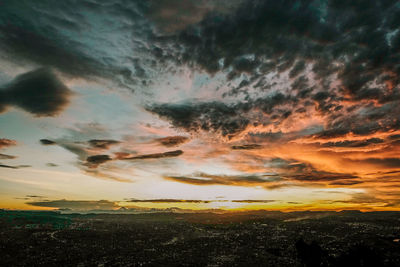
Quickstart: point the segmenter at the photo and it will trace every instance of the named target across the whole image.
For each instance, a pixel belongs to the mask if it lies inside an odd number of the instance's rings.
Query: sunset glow
[[[400,35],[398,17],[399,4],[387,5],[373,1],[365,6],[340,5],[335,1],[312,1],[288,7],[283,1],[186,1],[99,1],[77,1],[73,9],[64,1],[6,1],[0,8],[0,209],[81,211],[127,209],[134,211],[157,209],[210,210],[272,210],[289,211],[312,210],[400,210]]]

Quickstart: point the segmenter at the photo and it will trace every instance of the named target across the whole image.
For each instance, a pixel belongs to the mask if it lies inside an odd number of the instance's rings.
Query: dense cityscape
[[[0,266],[187,266],[381,266],[400,266],[400,217],[398,212],[377,212],[363,213],[356,211],[328,212],[299,212],[287,213],[260,211],[233,213],[172,213],[168,212],[133,214],[63,214],[59,212],[11,211],[3,210],[0,214],[0,244]]]

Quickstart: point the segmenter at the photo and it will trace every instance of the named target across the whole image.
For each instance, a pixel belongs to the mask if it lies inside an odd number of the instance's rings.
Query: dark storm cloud
[[[18,76],[9,84],[0,90],[0,110],[5,110],[9,106],[15,106],[20,108],[37,116],[55,116],[61,112],[69,102],[69,98],[72,93],[55,75],[53,72],[48,69],[38,69]]]
[[[221,131],[222,135],[232,134],[243,130],[248,125],[249,120],[245,118],[242,118],[235,106],[230,106],[220,102],[212,102],[208,103],[178,104],[167,104],[153,105],[147,109],[163,118],[170,120],[173,125],[178,128],[182,128],[189,132],[195,132],[199,130],[212,131],[210,130]]]
[[[14,140],[4,138],[0,138],[0,149],[5,148],[10,146],[14,146],[18,143]]]
[[[201,68],[211,73],[223,70],[230,77],[237,77],[242,73],[249,75],[249,85],[262,79],[264,74],[287,71],[292,79],[301,77],[310,62],[314,65],[311,71],[326,85],[330,83],[328,76],[335,73],[343,83],[343,89],[354,99],[369,99],[377,97],[382,101],[393,101],[396,91],[385,92],[380,88],[366,88],[369,82],[378,77],[378,84],[388,84],[392,87],[398,84],[398,67],[400,35],[397,31],[399,7],[394,0],[380,1],[361,1],[357,6],[351,3],[339,4],[337,0],[317,1],[281,1],[267,0],[245,1],[176,1],[130,1],[118,0],[107,4],[100,1],[81,2],[67,1],[60,3],[52,1],[33,2],[29,1],[8,2],[2,6],[2,15],[0,19],[0,34],[2,50],[16,57],[32,61],[43,66],[51,66],[63,72],[79,76],[92,75],[111,78],[123,84],[132,84],[143,82],[140,78],[160,67],[165,67],[167,62],[172,62],[177,66],[185,65],[195,68]],[[124,54],[116,56],[109,52],[113,44],[107,34],[121,32],[124,38],[116,40],[152,59],[147,63],[140,58],[132,58],[130,49],[118,51]],[[104,22],[102,35],[95,36],[89,35],[90,42],[82,37],[82,32]],[[130,63],[121,64],[121,57],[127,59]],[[259,87],[264,89],[269,86],[267,82]],[[162,31],[154,30],[154,26]]]
[[[46,1],[22,1],[8,1],[2,5],[2,12],[0,16],[0,50],[14,60],[21,63],[31,62],[41,66],[51,66],[62,72],[79,77],[91,77],[96,76],[109,78],[120,84],[130,87],[135,84],[143,84],[147,75],[146,65],[154,64],[154,61],[147,58],[143,60],[135,55],[149,52],[156,49],[148,39],[156,36],[177,32],[200,21],[210,12],[228,13],[235,9],[242,0],[224,0],[210,1],[206,0],[196,1],[192,0],[184,1],[177,0],[159,1],[133,1],[119,0],[108,3],[100,1],[79,1],[67,0],[62,2]],[[117,55],[114,41],[118,41],[119,46]],[[134,48],[136,53],[131,54]]]
[[[337,71],[345,86],[350,93],[357,95],[357,91],[374,78],[374,74],[380,74],[383,70],[398,71],[395,61],[399,58],[398,50],[393,44],[393,39],[397,40],[397,34],[393,36],[392,43],[388,42],[386,34],[397,29],[398,25],[391,22],[398,16],[399,8],[394,1],[377,2],[365,1],[357,6],[350,3],[338,5],[338,1],[283,1],[265,0],[263,1],[246,1],[232,14],[211,14],[196,25],[188,28],[172,37],[158,40],[162,46],[165,41],[175,42],[182,47],[179,51],[175,53],[173,58],[191,64],[195,64],[210,72],[214,72],[220,69],[219,60],[224,59],[223,68],[227,69],[232,67],[235,72],[246,72],[255,73],[261,69],[265,68],[265,63],[256,59],[265,57],[273,62],[279,72],[290,70],[290,76],[294,77],[304,69],[304,60],[314,60],[319,66],[314,68],[314,72],[321,78]],[[339,70],[333,65],[329,64],[333,59],[343,62],[345,67]],[[246,58],[245,55],[255,55],[255,59]]]
[[[271,119],[275,117],[284,117],[287,111],[276,107],[296,102],[296,99],[290,96],[286,96],[281,93],[277,93],[272,95],[254,100],[254,101],[241,102],[233,104],[228,104],[221,102],[207,102],[174,104],[174,103],[155,104],[147,107],[147,110],[157,115],[170,121],[174,127],[181,128],[188,132],[209,131],[219,132],[223,136],[232,137],[246,129],[247,126],[259,123],[256,118],[251,118],[251,113],[262,111],[267,116],[265,124],[272,123],[271,121],[268,121],[268,116],[271,115]]]
[[[119,207],[115,202],[107,201],[109,200],[90,201],[68,200],[64,199],[60,200],[36,201],[26,202],[26,204],[39,207],[63,208],[66,208],[76,210],[96,210],[94,209],[103,210],[107,210],[114,209]]]
[[[193,68],[200,68],[212,74],[220,72],[226,73],[228,79],[237,79],[238,85],[224,95],[236,96],[242,93],[247,97],[245,102],[228,104],[215,102],[153,105],[148,110],[171,122],[173,126],[192,132],[200,130],[209,131],[219,131],[224,136],[235,135],[251,124],[264,125],[271,124],[271,119],[277,125],[299,113],[310,112],[309,105],[326,120],[325,129],[315,136],[323,138],[332,138],[351,133],[362,135],[366,135],[380,131],[388,131],[400,129],[399,91],[400,51],[396,45],[400,37],[399,26],[395,22],[400,10],[396,1],[362,1],[355,5],[338,1],[245,1],[232,13],[211,12],[200,22],[170,36],[159,36],[153,40],[160,59],[172,61],[178,65],[185,64]],[[272,98],[250,96],[248,91],[255,89],[264,94],[272,88],[281,92]],[[278,77],[287,72],[290,79],[283,86],[264,77],[269,74],[273,77]],[[265,113],[262,119],[253,116],[252,109],[259,109]],[[290,104],[287,110],[276,107]],[[240,75],[244,74],[247,78],[240,81]],[[358,147],[364,144],[353,144]]]
[[[97,139],[91,139],[93,140],[89,140],[88,142],[92,147],[104,149],[108,149],[110,146],[115,145],[120,143],[120,141],[112,140],[109,139],[105,140]]]
[[[158,144],[159,143],[164,146],[169,147],[177,146],[187,142],[189,139],[188,137],[182,136],[168,136],[170,137],[159,138],[155,140]]]
[[[140,155],[136,156],[129,157],[125,157],[122,159],[127,160],[134,160],[145,159],[149,159],[164,158],[175,157],[179,156],[183,154],[183,151],[181,150],[175,150],[173,151],[169,151],[161,153],[157,153]]]
[[[16,157],[16,156],[5,154],[1,154],[0,152],[0,160],[3,159],[15,159]]]
[[[43,145],[52,145],[57,144],[56,142],[48,139],[40,139],[40,143]]]

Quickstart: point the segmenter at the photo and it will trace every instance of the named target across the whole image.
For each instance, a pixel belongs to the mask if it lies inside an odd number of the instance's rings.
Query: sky
[[[231,210],[261,209],[289,211],[298,210],[400,210],[400,2],[393,0],[370,1],[202,0],[109,0],[24,1],[4,0],[0,2],[0,208],[15,209],[116,210],[122,207],[134,210],[177,208],[196,210],[222,209]]]

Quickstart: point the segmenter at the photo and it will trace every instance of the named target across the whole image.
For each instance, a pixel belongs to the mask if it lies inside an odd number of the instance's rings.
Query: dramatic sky
[[[237,209],[266,209],[289,210],[324,209],[400,210],[400,3],[395,0],[368,1],[364,0],[295,1],[283,0],[136,0],[61,0],[1,0],[0,5],[0,208],[29,209],[74,209],[78,210],[132,208]]]

